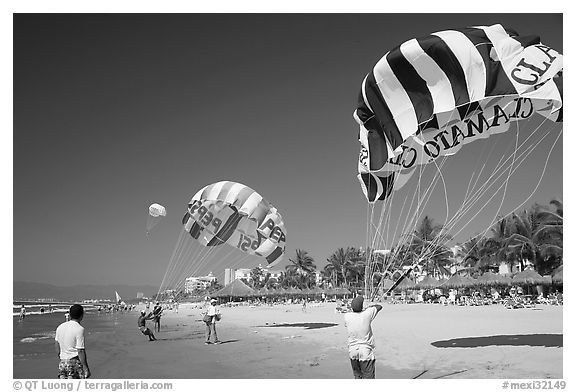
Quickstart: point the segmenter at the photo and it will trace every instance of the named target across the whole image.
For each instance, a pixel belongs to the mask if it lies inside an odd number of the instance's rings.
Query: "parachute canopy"
[[[155,225],[156,226],[162,217],[166,216],[166,211],[165,207],[157,203],[154,203],[149,206],[148,211],[146,227],[147,236]]]
[[[166,211],[165,207],[159,204],[155,203],[153,203],[149,208],[149,214],[153,217],[167,216],[166,215]]]
[[[363,81],[354,118],[360,126],[359,136],[361,147],[358,166],[360,182],[368,201],[385,200],[391,192],[405,184],[416,166],[430,163],[440,156],[453,155],[465,144],[507,131],[511,122],[527,120],[537,113],[554,121],[562,122],[562,80],[563,58],[560,53],[541,43],[538,36],[522,36],[497,24],[436,32],[428,36],[407,41],[385,54]]]
[[[219,246],[225,243],[248,254],[265,257],[269,265],[279,261],[285,250],[286,238],[286,231],[283,219],[277,209],[254,190],[237,182],[222,181],[207,186],[201,189],[193,196],[188,205],[188,209],[182,220],[185,230],[196,240],[205,246]]]

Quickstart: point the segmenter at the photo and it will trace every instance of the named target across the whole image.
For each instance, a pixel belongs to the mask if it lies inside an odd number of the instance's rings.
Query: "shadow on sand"
[[[256,326],[259,327],[299,327],[307,329],[316,329],[332,327],[337,325],[339,324],[331,323],[293,323],[289,324],[285,323],[283,324],[275,324]]]
[[[499,335],[480,337],[459,338],[455,339],[432,342],[431,345],[440,348],[470,348],[492,346],[532,346],[555,347],[563,347],[563,334],[528,334],[526,335]]]

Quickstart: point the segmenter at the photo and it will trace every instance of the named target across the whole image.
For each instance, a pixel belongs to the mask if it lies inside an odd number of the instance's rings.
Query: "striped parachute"
[[[368,203],[367,249],[391,249],[384,259],[376,250],[367,261],[366,277],[372,276],[370,272],[378,272],[382,275],[401,266],[427,261],[450,249],[448,243],[454,240],[473,221],[475,230],[482,227],[477,236],[485,236],[498,217],[508,215],[526,202],[540,185],[553,150],[560,138],[563,106],[562,89],[563,55],[542,43],[537,35],[523,36],[498,24],[441,31],[423,37],[408,40],[385,54],[363,80],[356,109],[353,116],[360,127],[359,136],[361,147],[358,163],[358,178]],[[416,228],[427,214],[440,214],[445,211],[446,215],[434,239],[414,243]],[[541,165],[542,172],[521,173],[521,164],[533,169]],[[369,290],[372,282],[367,280],[365,289]]]
[[[221,245],[225,243],[248,254],[264,257],[269,265],[278,261],[284,253],[286,240],[286,232],[283,219],[276,208],[255,191],[248,187],[236,182],[222,181],[204,187],[193,196],[188,205],[188,210],[184,216],[182,222],[186,231],[196,240],[205,246],[211,247]]]
[[[538,114],[557,122],[562,122],[562,54],[541,43],[538,36],[520,36],[515,32],[498,25],[442,31],[417,39],[411,39],[385,54],[363,81],[354,118],[360,126],[359,138],[361,145],[358,167],[360,184],[369,202],[387,199],[393,190],[400,188],[406,183],[417,166],[434,162],[438,157],[453,155],[464,145],[508,130],[512,123],[528,120]]]

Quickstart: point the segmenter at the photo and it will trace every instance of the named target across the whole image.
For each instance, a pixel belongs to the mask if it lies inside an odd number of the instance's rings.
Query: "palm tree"
[[[295,269],[298,273],[303,274],[308,274],[313,272],[316,270],[316,266],[314,263],[314,259],[310,256],[309,256],[307,251],[299,249],[296,249],[296,255],[295,259],[288,259],[293,264],[286,266],[286,269]]]
[[[563,247],[563,204],[561,200],[554,199],[549,202],[554,207],[554,211],[540,206],[536,206],[537,212],[537,218],[539,222],[539,227],[535,235],[538,240],[542,242],[541,249],[542,257],[551,264],[555,264],[554,268],[562,263]]]
[[[264,283],[265,283],[262,278],[264,277],[263,274],[263,269],[260,267],[254,267],[250,272],[250,281],[252,282],[252,286],[254,289],[258,289],[262,287],[263,287]]]
[[[329,256],[327,260],[328,264],[324,267],[325,273],[330,275],[333,278],[331,278],[333,286],[338,286],[340,276],[345,287],[347,284],[347,277],[349,270],[352,266],[352,258],[353,254],[352,248],[348,247],[346,249],[342,248],[338,248],[333,254]]]
[[[529,210],[525,210],[519,214],[512,214],[512,219],[514,231],[508,238],[505,243],[505,251],[520,263],[522,271],[525,267],[525,260],[531,261],[539,273],[549,273],[558,266],[558,261],[562,256],[562,220],[560,215],[553,212],[543,213],[542,208],[537,205]],[[551,222],[549,218],[557,219]],[[546,216],[548,218],[543,221]]]
[[[451,261],[450,257],[452,252],[447,246],[447,242],[451,240],[451,236],[443,232],[443,226],[435,224],[431,218],[425,216],[422,220],[421,224],[411,233],[408,236],[409,241],[408,248],[413,255],[418,259],[423,259],[425,262],[423,268],[430,274],[437,277]]]
[[[302,288],[307,287],[309,288],[312,284],[312,277],[316,269],[313,258],[309,256],[307,251],[299,249],[296,249],[296,255],[295,259],[288,259],[292,264],[285,266],[286,273],[286,277],[291,284],[288,286],[282,285],[285,287],[297,287]]]

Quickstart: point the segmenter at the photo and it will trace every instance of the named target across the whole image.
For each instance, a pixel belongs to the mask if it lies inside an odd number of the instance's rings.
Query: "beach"
[[[136,329],[137,311],[108,315],[88,314],[83,324],[87,330],[86,347],[93,378],[114,379],[264,379],[339,379],[352,378],[347,352],[345,327],[342,314],[335,312],[336,303],[310,304],[305,313],[300,305],[250,306],[220,307],[223,318],[216,326],[222,345],[204,345],[204,325],[201,321],[201,309],[188,304],[181,305],[178,313],[166,311],[162,319],[162,331],[156,334],[158,341],[151,342]],[[437,304],[386,304],[373,323],[376,346],[376,377],[394,379],[427,378],[492,379],[507,378],[562,379],[563,349],[562,306],[544,305],[523,309],[506,309],[503,305],[480,306],[444,306]],[[55,378],[58,361],[51,338],[26,343],[14,340],[14,378]]]

